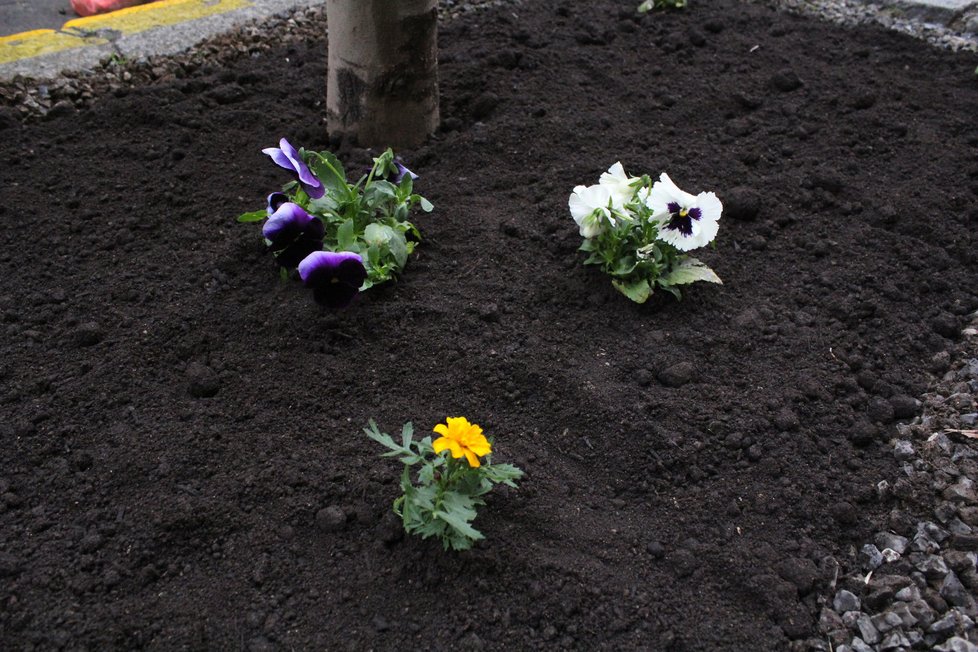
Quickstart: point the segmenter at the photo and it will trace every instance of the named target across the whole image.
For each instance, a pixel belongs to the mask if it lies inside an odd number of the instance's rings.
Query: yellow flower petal
[[[435,453],[440,453],[445,449],[450,447],[450,440],[444,437],[442,437],[437,439],[432,443],[432,447]]]
[[[477,455],[481,456],[485,456],[491,453],[491,445],[484,438],[482,442],[475,443],[471,443],[466,447]]]
[[[449,450],[454,458],[458,459],[464,455],[471,466],[476,467],[480,466],[478,457],[491,453],[491,447],[484,435],[481,426],[471,423],[464,417],[446,417],[446,424],[439,424],[434,427],[433,431],[443,436],[433,443],[434,452],[439,453],[445,450]]]

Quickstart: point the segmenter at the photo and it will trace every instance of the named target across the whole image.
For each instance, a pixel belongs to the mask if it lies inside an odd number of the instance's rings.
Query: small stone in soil
[[[680,362],[680,363],[670,366],[660,371],[658,375],[658,379],[665,387],[677,388],[691,382],[695,374],[695,369],[691,362]]]
[[[893,411],[893,417],[896,419],[908,419],[914,417],[920,412],[921,406],[920,401],[905,395],[896,395],[889,399],[890,405]]]
[[[844,613],[850,611],[859,611],[861,604],[859,598],[853,593],[847,590],[843,589],[837,592],[833,600],[833,608],[838,613]]]
[[[724,198],[724,209],[727,217],[735,220],[750,221],[756,219],[760,210],[760,200],[757,194],[750,188],[740,186],[732,189],[725,194]]]
[[[876,534],[875,541],[877,548],[884,549],[888,548],[902,555],[906,550],[909,540],[905,537],[895,534],[887,532]]]
[[[916,453],[910,441],[904,440],[898,440],[894,445],[894,457],[899,461],[906,461],[912,459]]]
[[[187,367],[188,390],[191,396],[198,398],[209,398],[215,396],[218,392],[220,388],[220,383],[217,374],[210,368],[200,363],[192,363]]]
[[[86,322],[79,325],[73,333],[73,339],[76,346],[81,347],[88,347],[99,343],[103,338],[103,332],[97,323],[93,322]]]
[[[802,87],[803,83],[796,73],[790,70],[783,70],[773,76],[770,81],[772,86],[776,89],[782,92],[790,92]]]
[[[343,510],[337,506],[329,506],[318,511],[316,515],[316,525],[322,530],[328,532],[334,532],[342,529],[346,523],[346,516]]]

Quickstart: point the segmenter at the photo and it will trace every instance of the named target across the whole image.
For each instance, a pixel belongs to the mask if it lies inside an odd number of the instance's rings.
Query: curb
[[[128,8],[106,14],[70,20],[57,30],[49,29],[34,30],[0,38],[0,81],[19,75],[37,78],[53,78],[63,70],[78,70],[94,68],[102,59],[113,56],[125,59],[133,59],[158,54],[172,54],[182,51],[211,36],[226,32],[246,22],[299,8],[323,4],[326,0],[158,0],[152,3]]]

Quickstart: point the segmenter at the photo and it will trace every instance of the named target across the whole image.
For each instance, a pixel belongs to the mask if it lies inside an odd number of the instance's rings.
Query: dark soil
[[[686,12],[633,18],[634,0],[510,6],[445,23],[440,35],[444,131],[420,150],[402,152],[437,211],[417,220],[426,238],[401,282],[372,291],[345,313],[326,314],[297,283],[280,283],[255,225],[237,225],[235,215],[258,207],[287,177],[259,151],[286,135],[295,145],[324,148],[325,43],[308,43],[105,98],[88,111],[28,126],[8,121],[0,132],[1,314],[0,649],[571,649],[780,650],[811,635],[836,558],[846,571],[855,545],[883,526],[901,492],[878,498],[875,482],[900,475],[886,442],[927,384],[926,361],[949,345],[963,314],[978,307],[978,94],[973,61],[881,30],[850,31],[730,0],[696,3]],[[726,205],[716,249],[702,256],[726,284],[692,286],[681,303],[664,296],[638,307],[617,293],[595,268],[584,268],[566,197],[619,159],[630,173],[666,171],[686,191],[715,190]],[[489,538],[467,554],[444,553],[437,542],[403,537],[390,513],[399,468],[359,431],[371,417],[389,432],[411,419],[424,432],[449,415],[466,415],[496,437],[496,461],[515,462],[528,472],[520,489],[494,492],[476,524]],[[368,161],[368,153],[344,146],[348,168]]]

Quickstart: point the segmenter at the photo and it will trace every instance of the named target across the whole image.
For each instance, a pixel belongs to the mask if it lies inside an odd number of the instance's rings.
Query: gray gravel
[[[753,0],[763,4],[772,5],[784,10],[816,17],[845,26],[874,24],[924,40],[938,47],[954,50],[978,51],[978,6],[962,11],[941,11],[915,4],[912,0],[890,0],[877,3],[864,0]]]
[[[824,564],[840,570],[821,599],[822,608],[819,620],[820,637],[796,642],[794,649],[845,652],[932,650],[943,652],[978,652],[978,567],[978,413],[978,312],[970,315],[954,349],[934,355],[930,370],[934,378],[932,390],[920,397],[923,414],[895,427],[890,448],[902,471],[894,478],[881,478],[876,488],[880,496],[927,516],[915,519],[899,508],[892,511],[884,528],[846,559],[826,559]]]

